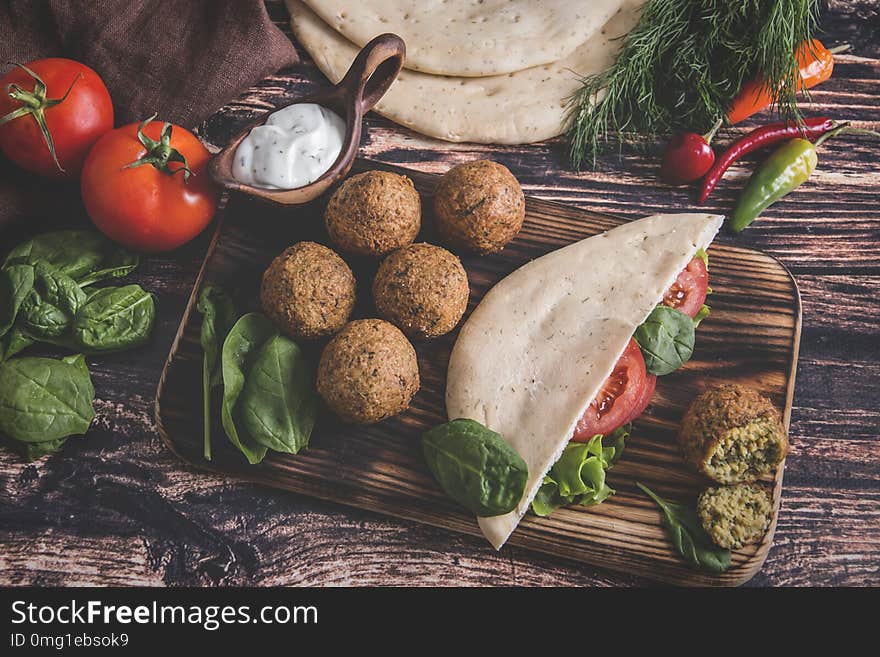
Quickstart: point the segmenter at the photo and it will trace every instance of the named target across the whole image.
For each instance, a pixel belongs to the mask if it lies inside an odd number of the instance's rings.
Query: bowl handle
[[[359,105],[361,112],[366,113],[378,102],[395,80],[403,66],[406,50],[404,41],[398,35],[387,33],[373,38],[358,54],[346,74],[337,86],[351,102]]]

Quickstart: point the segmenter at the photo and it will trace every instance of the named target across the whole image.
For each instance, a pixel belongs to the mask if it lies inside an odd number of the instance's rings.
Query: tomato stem
[[[34,80],[34,90],[28,91],[14,83],[7,85],[6,92],[10,98],[23,104],[22,106],[0,118],[0,126],[27,115],[33,116],[40,129],[53,161],[61,172],[65,172],[58,159],[53,139],[45,120],[45,110],[61,103],[68,97],[77,81],[82,77],[81,73],[76,76],[62,97],[54,99],[47,98],[47,88],[44,82],[33,70],[22,64],[14,62],[8,62],[22,69]]]
[[[147,150],[147,154],[123,168],[134,168],[149,164],[159,171],[172,176],[179,171],[183,171],[184,183],[188,182],[190,176],[194,174],[189,167],[185,156],[170,145],[173,125],[167,122],[163,123],[162,132],[158,141],[147,136],[142,130],[157,117],[157,113],[154,114],[139,124],[137,131],[138,139]],[[173,162],[179,163],[183,166],[172,169],[169,165]]]

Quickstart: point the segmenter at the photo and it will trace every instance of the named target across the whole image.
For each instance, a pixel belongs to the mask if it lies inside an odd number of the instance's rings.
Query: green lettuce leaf
[[[620,457],[631,429],[629,424],[615,430],[607,439],[607,446],[603,446],[603,436],[598,434],[585,443],[573,442],[568,444],[560,457],[545,477],[540,488],[531,505],[533,513],[544,518],[560,507],[573,504],[584,506],[591,506],[601,503],[616,492],[606,483],[606,473]]]

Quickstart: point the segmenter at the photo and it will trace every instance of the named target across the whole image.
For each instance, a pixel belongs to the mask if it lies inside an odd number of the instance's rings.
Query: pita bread
[[[504,74],[557,61],[567,56],[597,32],[622,5],[623,0],[593,0],[589,2],[566,0],[445,0],[441,1],[405,0],[305,0],[306,4],[328,25],[358,47],[362,47],[378,34],[389,32],[400,35],[407,44],[407,68],[433,74],[474,77]]]
[[[569,56],[555,63],[505,75],[479,78],[446,77],[405,70],[375,108],[377,112],[398,123],[426,135],[449,141],[506,144],[532,143],[554,137],[564,132],[567,98],[580,87],[579,77],[603,70],[613,62],[616,50],[614,39],[627,33],[637,22],[643,0],[627,0],[623,7],[598,34],[579,47]],[[285,0],[291,14],[293,32],[299,44],[307,50],[319,68],[334,84],[342,78],[359,50],[322,21],[299,0]]]
[[[524,458],[530,470],[525,493],[517,508],[507,515],[478,519],[483,533],[496,549],[501,547],[520,521],[540,486],[544,475],[557,460],[572,435],[577,421],[610,373],[637,327],[643,322],[699,248],[707,248],[723,222],[722,216],[703,214],[649,216],[570,245],[524,265],[492,288],[464,324],[452,352],[447,375],[446,405],[449,418],[471,418],[499,433]]]

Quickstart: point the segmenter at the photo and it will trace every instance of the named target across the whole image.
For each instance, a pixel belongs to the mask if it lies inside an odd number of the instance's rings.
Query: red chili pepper
[[[705,176],[699,196],[699,202],[704,203],[730,166],[744,156],[758,149],[795,138],[814,139],[819,137],[835,127],[834,121],[828,117],[805,118],[803,125],[792,122],[772,123],[756,129],[734,141],[715,162]]]

